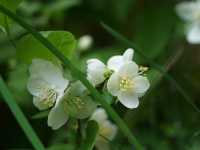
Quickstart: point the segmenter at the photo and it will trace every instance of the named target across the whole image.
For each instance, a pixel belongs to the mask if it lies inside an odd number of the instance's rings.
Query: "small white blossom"
[[[104,82],[106,78],[108,78],[112,73],[113,72],[118,71],[120,67],[124,65],[125,63],[130,62],[131,62],[133,57],[134,51],[134,50],[130,48],[126,50],[123,55],[117,55],[112,57],[108,60],[107,67],[104,63],[97,59],[89,59],[87,62],[87,78],[93,86],[96,86]]]
[[[92,36],[88,35],[83,35],[85,36],[80,37],[77,44],[78,44],[78,49],[81,51],[86,51],[87,50],[92,46],[93,40]]]
[[[69,80],[64,79],[61,69],[59,68],[55,65],[48,61],[40,59],[34,59],[29,69],[30,75],[30,77],[28,81],[27,87],[30,93],[34,96],[33,101],[34,105],[40,110],[42,110],[47,109],[51,107],[64,95],[64,91],[67,87],[69,82],[67,81]]]
[[[186,29],[187,35],[187,39],[189,43],[196,44],[200,43],[200,1],[198,0],[197,1],[183,2],[177,5],[176,7],[176,11],[180,18],[181,17],[187,24],[187,31]]]
[[[147,78],[141,75],[140,76],[138,65],[134,62],[131,62],[124,64],[118,71],[113,73],[109,79],[107,84],[107,88],[110,93],[114,96],[116,96],[121,103],[126,107],[131,109],[134,108],[138,107],[139,103],[139,97],[141,97],[148,89],[150,85],[150,84]]]
[[[109,150],[109,142],[113,140],[115,137],[117,133],[117,126],[110,121],[109,122],[108,117],[104,109],[100,108],[98,108],[98,110],[97,108],[91,117],[91,120],[95,120],[98,123],[99,127],[99,131],[96,141],[95,145],[98,149],[99,150]]]
[[[65,89],[67,88],[69,81],[65,79],[64,78],[61,69],[55,65],[48,61],[40,59],[34,59],[29,69],[30,75],[27,86],[29,92],[34,96],[33,98],[33,102],[36,107],[40,110],[43,110],[51,108],[48,118],[48,125],[54,129],[58,128],[56,124],[62,124],[62,123],[67,121],[67,117],[66,114],[62,114],[61,112],[59,116],[54,116],[50,115],[55,111],[55,106],[57,106],[62,97],[63,97]],[[60,109],[56,109],[56,111],[61,111]],[[56,119],[52,122],[52,118]],[[60,119],[60,118],[64,118],[65,119]]]

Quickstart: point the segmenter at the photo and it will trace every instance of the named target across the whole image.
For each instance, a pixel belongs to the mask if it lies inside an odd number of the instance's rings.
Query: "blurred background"
[[[105,62],[110,56],[122,53],[129,47],[118,41],[104,29],[100,23],[104,22],[133,42],[146,55],[165,68],[185,90],[189,95],[193,103],[200,108],[200,46],[188,44],[185,40],[184,28],[184,24],[178,17],[175,12],[175,6],[181,0],[92,0],[14,0],[16,1],[8,0],[8,4],[9,8],[27,21],[39,31],[47,31],[42,33],[50,40],[53,41],[76,66],[85,72],[85,61],[90,58],[96,57]],[[142,98],[138,109],[128,110],[120,104],[114,106],[116,110],[126,122],[140,142],[145,146],[147,150],[200,150],[200,115],[177,91],[173,84],[163,78],[161,74],[153,68],[149,68],[147,74],[151,83],[151,88],[147,94]],[[15,98],[34,128],[44,144],[52,150],[57,150],[66,149],[73,150],[78,136],[74,127],[73,122],[56,131],[52,131],[47,125],[46,118],[38,119],[33,119],[33,116],[39,112],[33,105],[31,96],[26,89],[26,85],[28,77],[28,68],[33,58],[55,59],[47,50],[30,35],[18,25],[0,13],[0,23],[1,27],[0,36],[0,72],[6,81]],[[32,147],[21,129],[18,125],[6,104],[0,95],[0,149],[32,149]],[[119,131],[116,138],[111,143],[113,150],[128,150],[133,149],[121,132]],[[76,40],[85,35],[90,35],[93,39],[92,45],[86,50],[82,50],[77,47]],[[135,53],[134,60],[139,64],[145,66],[149,66],[147,60]],[[63,142],[66,146],[62,147]]]

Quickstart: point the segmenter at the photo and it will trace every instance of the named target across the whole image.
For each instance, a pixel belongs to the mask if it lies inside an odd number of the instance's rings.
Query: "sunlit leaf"
[[[17,42],[17,55],[20,60],[25,62],[30,63],[31,62],[33,58],[41,58],[55,60],[55,56],[51,54],[45,46],[44,46],[34,38],[33,37],[32,35],[27,35],[25,36]],[[53,43],[53,45],[57,47],[66,57],[71,58],[73,57],[75,51],[76,43],[74,36],[70,33],[65,31],[44,31],[46,32],[41,32],[47,39]]]

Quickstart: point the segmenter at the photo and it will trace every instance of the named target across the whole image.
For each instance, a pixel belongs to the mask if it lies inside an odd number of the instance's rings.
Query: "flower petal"
[[[101,60],[95,59],[89,59],[87,62],[87,78],[91,83],[91,85],[92,83],[94,87],[95,86],[103,82],[105,79],[104,75],[106,68],[105,64],[100,61]]]
[[[98,122],[100,124],[106,120],[107,120],[107,115],[104,109],[102,108],[97,108],[93,114],[92,115],[90,119],[90,120],[94,120]]]
[[[189,25],[189,29],[187,35],[187,39],[189,43],[195,44],[199,44],[200,42],[200,24],[196,24],[198,23],[194,24],[190,26]]]
[[[52,108],[49,114],[48,119],[48,126],[49,126],[53,129],[55,130],[59,128],[64,125],[67,121],[68,120],[68,116],[64,110],[61,104],[62,104],[61,102],[60,105],[59,105],[56,107]]]
[[[119,92],[120,88],[120,77],[116,71],[115,74],[114,72],[108,80],[107,85],[108,92],[112,94],[113,96],[117,96]]]
[[[200,7],[199,2],[183,2],[179,4],[176,6],[176,11],[179,16],[180,17],[184,20],[187,21],[195,21],[196,18],[197,20],[197,12],[199,11]]]
[[[118,96],[119,101],[126,107],[131,109],[136,108],[137,108],[139,104],[139,100],[137,95],[135,93],[131,92],[120,92],[120,94]]]
[[[138,76],[133,79],[134,81],[134,92],[138,93],[139,94],[143,94],[144,93],[149,89],[150,85],[149,81],[148,81],[147,77],[139,76]]]
[[[36,107],[40,110],[44,110],[49,108],[49,106],[44,104],[40,98],[35,96],[33,98],[33,103],[35,106]]]
[[[114,56],[109,59],[107,64],[109,69],[116,71],[118,71],[120,67],[124,64],[124,60],[122,56],[120,55],[116,55],[118,56]]]
[[[43,89],[47,89],[46,88],[51,86],[46,82],[43,80],[37,77],[30,77],[28,80],[27,87],[28,91],[33,95],[36,96],[40,96],[41,92],[43,92]]]
[[[119,75],[123,77],[125,77],[132,78],[138,74],[138,65],[134,62],[129,62],[127,63],[122,66],[121,67],[118,72]]]
[[[105,137],[110,140],[113,140],[116,135],[117,131],[117,126],[112,123],[111,121],[107,120],[103,121],[105,122],[101,122],[100,127],[100,134],[104,137]]]
[[[123,55],[118,55],[114,56],[109,59],[107,64],[109,69],[116,71],[118,71],[121,67],[122,66],[126,63],[132,61],[134,52],[133,49],[130,48],[126,50]]]
[[[29,67],[29,71],[31,75],[31,76],[35,76],[39,77],[52,85],[55,85],[56,87],[57,88],[63,90],[68,86],[68,80],[64,79],[62,74],[62,70],[60,68],[49,61],[41,59],[34,59],[32,62],[31,66]]]
[[[86,89],[86,87],[79,81],[75,81],[77,82],[72,83],[68,89],[67,90],[66,95],[73,96],[81,96],[84,92]]]
[[[124,52],[123,57],[123,58],[125,62],[132,61],[134,53],[134,50],[131,48],[129,48]]]

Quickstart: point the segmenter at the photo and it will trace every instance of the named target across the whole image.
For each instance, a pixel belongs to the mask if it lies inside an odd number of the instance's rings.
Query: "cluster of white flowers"
[[[200,0],[195,0],[197,1],[191,1],[183,2],[177,5],[176,7],[176,11],[180,18],[182,18],[187,24],[186,32],[187,34],[187,39],[189,43],[195,44],[199,44],[200,42]]]
[[[109,121],[106,113],[103,109],[99,107],[101,105],[94,102],[90,96],[90,93],[80,81],[69,80],[64,77],[62,67],[54,64],[49,61],[40,59],[34,59],[29,69],[30,75],[27,86],[28,90],[33,96],[33,104],[41,111],[45,110],[49,110],[48,119],[48,125],[53,129],[57,129],[64,125],[67,121],[69,117],[80,119],[90,118],[90,120],[95,120],[99,125],[99,134],[96,140],[96,147],[99,149],[103,148],[104,150],[109,149],[108,141],[112,141],[117,132],[117,127],[110,121]],[[143,75],[144,67],[141,71],[136,63],[132,60],[134,52],[133,49],[127,49],[122,56],[120,55],[114,56],[109,59],[107,65],[106,65],[97,59],[91,59],[87,61],[87,78],[91,84],[95,87],[106,84],[106,89],[124,105],[128,108],[135,108],[138,106],[139,102],[138,98],[142,96],[146,92],[150,85],[148,79]]]
[[[106,80],[107,88],[108,92],[117,97],[118,99],[125,107],[130,108],[134,108],[138,107],[139,103],[139,97],[143,96],[144,94],[148,89],[150,85],[149,81],[148,81],[147,77],[143,76],[137,64],[132,60],[133,58],[134,50],[130,48],[125,51],[123,55],[119,55],[111,57],[108,61],[106,66],[104,63],[97,59],[91,59],[87,61],[87,78],[91,83],[93,86],[97,86],[101,84]]]
[[[33,103],[39,110],[43,110],[50,109],[48,117],[48,126],[52,127],[52,129],[57,129],[66,123],[69,117],[74,117],[80,119],[89,117],[96,107],[96,102],[95,104],[89,95],[85,94],[86,88],[78,81],[71,83],[63,77],[62,69],[48,61],[40,59],[34,59],[29,69],[30,75],[27,86],[29,91],[33,96]]]

